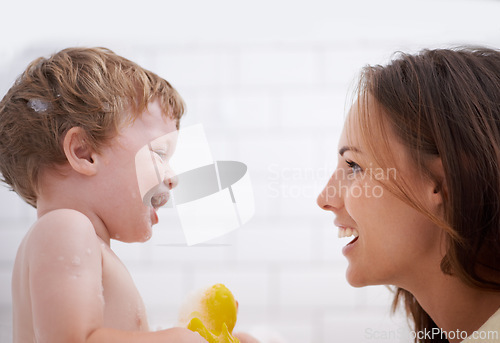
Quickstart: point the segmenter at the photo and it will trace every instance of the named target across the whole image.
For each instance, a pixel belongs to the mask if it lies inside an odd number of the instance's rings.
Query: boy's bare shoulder
[[[25,242],[26,246],[26,251],[36,254],[42,250],[47,253],[51,251],[60,253],[64,252],[76,254],[81,250],[85,252],[96,250],[100,251],[100,242],[92,224],[89,218],[80,212],[69,209],[58,209],[45,214],[36,221],[30,230]]]
[[[44,231],[43,235],[52,234],[62,234],[91,235],[95,236],[95,232],[92,224],[89,218],[82,213],[78,211],[70,209],[58,209],[49,212],[40,217],[34,224],[32,228],[32,235],[42,234],[40,231]]]

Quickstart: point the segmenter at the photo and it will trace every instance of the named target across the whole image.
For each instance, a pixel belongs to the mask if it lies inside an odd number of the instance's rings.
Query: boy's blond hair
[[[57,53],[48,58],[39,58],[32,62],[7,93],[0,103],[0,171],[4,181],[28,203],[36,208],[38,183],[41,169],[63,164],[67,161],[62,146],[62,141],[66,132],[73,127],[81,127],[86,134],[86,143],[97,152],[112,138],[116,135],[121,125],[136,118],[153,98],[159,98],[163,114],[176,120],[178,129],[180,117],[184,114],[184,104],[178,93],[166,80],[105,48],[68,48]]]

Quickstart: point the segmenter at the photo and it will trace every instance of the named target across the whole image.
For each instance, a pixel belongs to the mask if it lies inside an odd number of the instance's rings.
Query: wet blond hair
[[[117,134],[120,127],[127,122],[131,122],[145,110],[149,102],[158,98],[164,115],[176,120],[178,129],[180,119],[184,112],[184,103],[178,93],[166,80],[105,48],[67,48],[47,58],[42,57],[32,61],[0,102],[0,169],[2,180],[28,203],[36,208],[38,184],[42,168],[62,165],[67,161],[61,144],[66,132],[73,127],[83,128],[86,143],[97,152]]]

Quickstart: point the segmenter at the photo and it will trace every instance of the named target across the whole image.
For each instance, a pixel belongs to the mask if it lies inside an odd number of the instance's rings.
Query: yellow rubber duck
[[[196,293],[183,305],[180,312],[179,321],[180,325],[198,333],[210,343],[239,343],[238,339],[231,335],[237,319],[238,303],[229,289],[224,284],[215,284]]]

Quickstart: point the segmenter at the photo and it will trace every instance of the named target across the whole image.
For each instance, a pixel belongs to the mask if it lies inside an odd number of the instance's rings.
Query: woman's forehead
[[[361,150],[362,145],[366,144],[363,139],[363,126],[362,119],[360,116],[360,110],[361,112],[359,101],[356,100],[352,105],[349,110],[346,117],[339,145],[356,147]]]
[[[351,151],[359,155],[377,165],[390,165],[399,164],[398,161],[407,160],[408,156],[408,152],[396,135],[383,109],[370,95],[361,101],[356,100],[352,105],[346,117],[342,134],[339,143],[339,152],[346,147]]]

